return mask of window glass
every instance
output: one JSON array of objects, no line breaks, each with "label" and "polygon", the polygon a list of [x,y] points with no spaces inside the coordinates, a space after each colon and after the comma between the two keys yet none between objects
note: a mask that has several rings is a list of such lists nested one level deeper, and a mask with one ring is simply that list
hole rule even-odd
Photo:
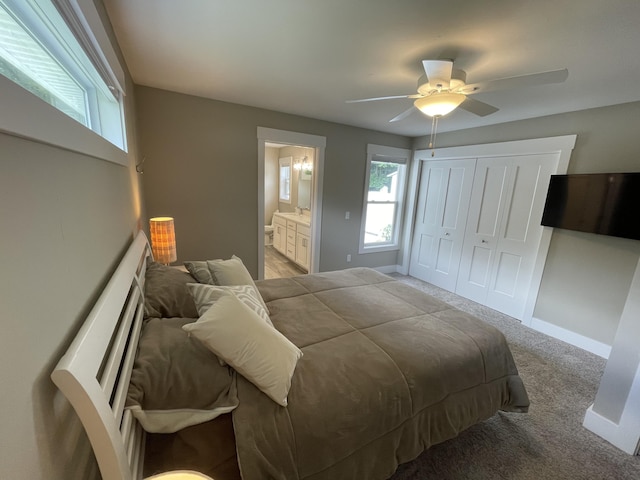
[{"label": "window glass", "polygon": [[5,5],[0,3],[0,73],[83,124],[87,125],[86,106],[86,92],[52,56],[9,13]]},{"label": "window glass", "polygon": [[364,245],[390,243],[393,239],[393,233],[398,203],[398,181],[400,170],[405,167],[399,164],[380,161],[372,161],[370,168],[369,185],[367,199],[367,209]]},{"label": "window glass", "polygon": [[279,159],[279,201],[285,203],[291,203],[291,184],[292,162],[292,157],[285,157]]},{"label": "window glass", "polygon": [[363,223],[361,230],[360,253],[395,249],[399,248],[400,225],[406,181],[406,164],[409,156],[398,156],[400,152],[396,149],[379,147],[371,149],[374,153],[368,155]]},{"label": "window glass", "polygon": [[[95,50],[97,46],[81,44],[77,38],[92,38],[86,31],[77,31],[83,23],[77,20],[82,13],[73,9],[69,0],[56,0],[66,12],[64,19],[51,0],[0,0],[0,73],[9,79],[122,149],[126,150],[122,107],[123,99],[116,78],[106,78],[105,72],[111,71],[102,64],[98,70],[86,52]],[[73,18],[74,31],[67,23],[66,18]]]}]

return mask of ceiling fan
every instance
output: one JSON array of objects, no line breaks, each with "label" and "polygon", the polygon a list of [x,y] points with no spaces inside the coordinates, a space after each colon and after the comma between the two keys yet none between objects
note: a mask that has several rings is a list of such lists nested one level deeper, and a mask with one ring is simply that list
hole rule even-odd
[{"label": "ceiling fan", "polygon": [[418,80],[417,93],[413,94],[378,97],[355,100],[349,100],[345,103],[356,103],[391,99],[408,98],[415,99],[413,106],[390,120],[390,122],[395,122],[403,119],[413,112],[415,107],[426,115],[436,118],[447,114],[459,107],[479,116],[484,116],[497,112],[498,108],[469,97],[474,94],[506,89],[564,82],[568,76],[568,70],[564,69],[504,78],[472,84],[466,84],[466,72],[462,70],[453,68],[453,60],[422,60],[425,73]]}]

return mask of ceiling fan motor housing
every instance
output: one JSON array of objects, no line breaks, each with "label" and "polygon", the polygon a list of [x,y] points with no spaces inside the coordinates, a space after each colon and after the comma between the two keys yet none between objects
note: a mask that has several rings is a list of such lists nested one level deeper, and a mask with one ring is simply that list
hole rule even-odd
[{"label": "ceiling fan motor housing", "polygon": [[421,76],[418,81],[418,85],[417,89],[418,93],[425,96],[437,91],[455,91],[458,89],[463,87],[466,83],[466,74],[463,70],[453,69],[452,72],[451,79],[429,79],[426,74]]}]

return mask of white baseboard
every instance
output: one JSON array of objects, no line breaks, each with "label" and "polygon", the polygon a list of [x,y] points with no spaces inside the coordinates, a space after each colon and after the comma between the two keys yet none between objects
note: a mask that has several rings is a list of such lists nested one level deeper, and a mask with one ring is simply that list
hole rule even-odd
[{"label": "white baseboard", "polygon": [[605,417],[593,411],[593,404],[587,410],[585,416],[583,426],[606,440],[613,445],[631,455],[638,455],[639,439],[637,431],[633,432],[624,425],[617,424]]},{"label": "white baseboard", "polygon": [[382,273],[388,274],[391,273],[395,273],[400,272],[402,266],[398,265],[386,265],[388,266],[374,267],[374,270],[376,270]]},{"label": "white baseboard", "polygon": [[611,350],[611,346],[576,333],[545,321],[533,317],[528,327],[546,334],[595,354],[608,360]]}]

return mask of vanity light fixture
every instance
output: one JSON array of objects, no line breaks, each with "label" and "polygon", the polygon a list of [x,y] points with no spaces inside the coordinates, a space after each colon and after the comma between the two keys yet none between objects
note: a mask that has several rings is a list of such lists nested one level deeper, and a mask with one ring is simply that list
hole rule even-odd
[{"label": "vanity light fixture", "polygon": [[171,217],[155,217],[150,219],[150,232],[153,256],[155,261],[167,265],[177,260],[176,242],[174,224],[174,219]]},{"label": "vanity light fixture", "polygon": [[308,157],[305,155],[302,159],[301,161],[297,161],[294,165],[294,169],[298,171],[303,171],[306,173],[310,173],[313,169],[313,162],[308,161]]}]

